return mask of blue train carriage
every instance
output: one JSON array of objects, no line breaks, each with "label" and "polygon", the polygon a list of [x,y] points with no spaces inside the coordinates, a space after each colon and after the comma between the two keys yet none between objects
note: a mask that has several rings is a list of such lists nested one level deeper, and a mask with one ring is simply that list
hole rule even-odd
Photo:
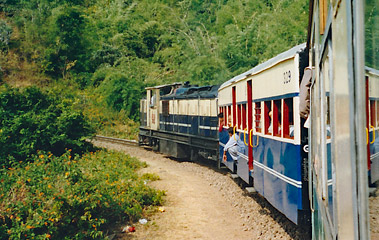
[{"label": "blue train carriage", "polygon": [[141,117],[140,138],[140,142],[151,146],[163,153],[176,158],[185,158],[195,160],[200,156],[207,159],[217,160],[218,135],[217,130],[218,121],[217,116],[217,90],[219,86],[204,86],[202,87],[192,86],[187,83],[177,83],[172,84],[146,88],[147,92],[147,100],[141,100],[141,116],[147,116],[145,125],[141,125],[145,122]]},{"label": "blue train carriage", "polygon": [[366,119],[367,143],[368,167],[369,185],[373,186],[377,185],[377,181],[379,180],[379,71],[368,67],[365,68],[366,72],[365,76],[366,78],[367,97],[366,106],[366,110],[367,114]]},{"label": "blue train carriage", "polygon": [[232,125],[244,143],[245,147],[239,154],[239,158],[235,161],[228,155],[227,161],[223,163],[248,183],[253,179],[255,189],[275,207],[296,224],[309,225],[309,209],[307,171],[307,154],[304,150],[307,146],[307,132],[303,126],[304,120],[300,120],[299,109],[299,86],[308,58],[305,48],[305,44],[301,44],[240,75],[233,78],[222,85],[219,90],[219,111],[224,113],[225,121],[223,131],[220,135],[220,162],[222,157],[223,148],[228,140],[226,129]]}]

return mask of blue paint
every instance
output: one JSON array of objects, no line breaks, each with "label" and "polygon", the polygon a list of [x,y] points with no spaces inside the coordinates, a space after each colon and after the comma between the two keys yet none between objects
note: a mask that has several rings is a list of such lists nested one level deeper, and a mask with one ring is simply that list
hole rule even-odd
[{"label": "blue paint", "polygon": [[[204,117],[188,115],[177,115],[171,114],[168,116],[163,116],[161,113],[159,116],[160,124],[159,122],[160,130],[177,132],[184,134],[188,134],[196,136],[208,137],[217,138],[218,126],[217,127],[218,119],[216,116],[209,117],[209,116]],[[209,129],[210,126],[214,130]],[[200,126],[204,126],[201,129]]]},{"label": "blue paint", "polygon": [[281,94],[283,95],[272,96],[264,98],[257,99],[253,99],[253,102],[259,102],[264,101],[277,100],[287,98],[292,98],[298,96],[299,96],[299,92],[293,92],[295,93]]},{"label": "blue paint", "polygon": [[[302,189],[281,179],[277,176],[255,165],[254,166],[254,188],[263,196],[276,208],[288,217],[292,222],[297,223],[298,217],[298,210],[302,210]],[[297,184],[300,185],[301,179],[301,146],[292,143],[288,143],[265,137],[260,136],[258,146],[253,148],[253,155],[254,161],[260,163],[269,168],[281,174],[298,182]],[[237,161],[237,174],[247,182],[250,173],[247,160],[243,159],[240,156]],[[219,134],[220,142],[226,144],[229,138],[227,131],[225,129]],[[225,164],[229,169],[233,169],[232,166],[233,161],[228,155],[228,160]],[[257,136],[253,136],[253,146],[257,145]],[[220,145],[220,161],[222,161],[223,147]],[[245,154],[247,158],[249,146],[245,146],[244,154]],[[247,143],[250,135],[246,134],[246,141]],[[240,136],[243,141],[243,132],[241,132]]]},{"label": "blue paint", "polygon": [[[295,186],[266,171],[258,166],[254,165],[254,185],[256,190],[262,195],[276,208],[288,217],[292,222],[297,223],[298,211],[302,209],[302,189]],[[264,137],[259,137],[259,145],[255,148],[253,148],[253,156],[254,160],[268,167],[285,176],[297,181],[301,181],[301,150],[300,145],[296,145],[292,143],[288,143]],[[254,136],[254,142],[256,142],[256,136]]]},{"label": "blue paint", "polygon": [[[331,147],[331,143],[329,143],[326,145],[327,149],[327,176],[328,182],[333,179],[332,172],[332,164]],[[329,182],[328,184],[328,210],[330,214],[330,215],[333,222],[333,185],[329,185]]]},{"label": "blue paint", "polygon": [[[235,165],[234,161],[228,152],[226,153],[227,157],[227,161],[225,163],[223,160],[224,148],[220,143],[219,148],[220,152],[219,157],[220,157],[220,161],[233,172],[235,167],[234,165]],[[229,138],[229,136],[228,132],[224,127],[222,131],[223,132],[219,132],[219,142],[223,144],[224,145],[228,142]]]}]

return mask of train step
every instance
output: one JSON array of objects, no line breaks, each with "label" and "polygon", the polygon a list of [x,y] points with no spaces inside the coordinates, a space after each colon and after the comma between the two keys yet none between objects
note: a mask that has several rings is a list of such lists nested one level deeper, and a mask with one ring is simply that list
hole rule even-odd
[{"label": "train step", "polygon": [[251,194],[256,193],[256,191],[254,187],[247,187],[245,188],[247,192]]},{"label": "train step", "polygon": [[234,179],[238,179],[240,177],[236,174],[231,174],[231,178]]}]

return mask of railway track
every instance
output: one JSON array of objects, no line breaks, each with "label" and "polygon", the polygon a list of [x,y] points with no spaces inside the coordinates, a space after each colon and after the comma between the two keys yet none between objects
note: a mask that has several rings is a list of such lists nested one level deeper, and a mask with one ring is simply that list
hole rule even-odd
[{"label": "railway track", "polygon": [[98,135],[96,135],[95,138],[95,140],[106,142],[115,143],[130,146],[138,146],[138,142],[135,140],[130,140],[117,138],[109,137]]}]

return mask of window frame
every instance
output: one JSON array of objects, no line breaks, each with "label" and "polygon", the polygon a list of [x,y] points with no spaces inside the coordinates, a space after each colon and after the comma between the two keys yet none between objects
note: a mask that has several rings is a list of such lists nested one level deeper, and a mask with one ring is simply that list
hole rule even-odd
[{"label": "window frame", "polygon": [[262,116],[262,102],[255,102],[254,105],[254,126],[255,132],[260,133],[262,132],[262,122],[261,124]]},{"label": "window frame", "polygon": [[[269,113],[271,111],[271,100],[268,101],[264,101],[264,134],[267,135],[273,135],[271,134],[273,133],[268,131],[270,124],[271,118],[270,120]],[[270,106],[268,106],[269,104]]]},{"label": "window frame", "polygon": [[[295,129],[293,129],[294,133],[292,137],[291,136],[290,126],[291,126],[292,124],[293,128],[295,127],[294,122],[294,108],[293,110],[294,103],[294,99],[292,98],[284,98],[282,104],[283,111],[282,118],[283,118],[282,123],[282,128],[283,138],[292,139],[294,139],[295,131],[294,132]],[[291,111],[292,113],[292,123],[291,125],[290,117]],[[291,103],[291,107],[289,106],[290,101]],[[292,111],[291,109],[292,106]]]},{"label": "window frame", "polygon": [[247,127],[247,104],[245,103],[246,104],[242,104],[242,128],[244,131]]}]

